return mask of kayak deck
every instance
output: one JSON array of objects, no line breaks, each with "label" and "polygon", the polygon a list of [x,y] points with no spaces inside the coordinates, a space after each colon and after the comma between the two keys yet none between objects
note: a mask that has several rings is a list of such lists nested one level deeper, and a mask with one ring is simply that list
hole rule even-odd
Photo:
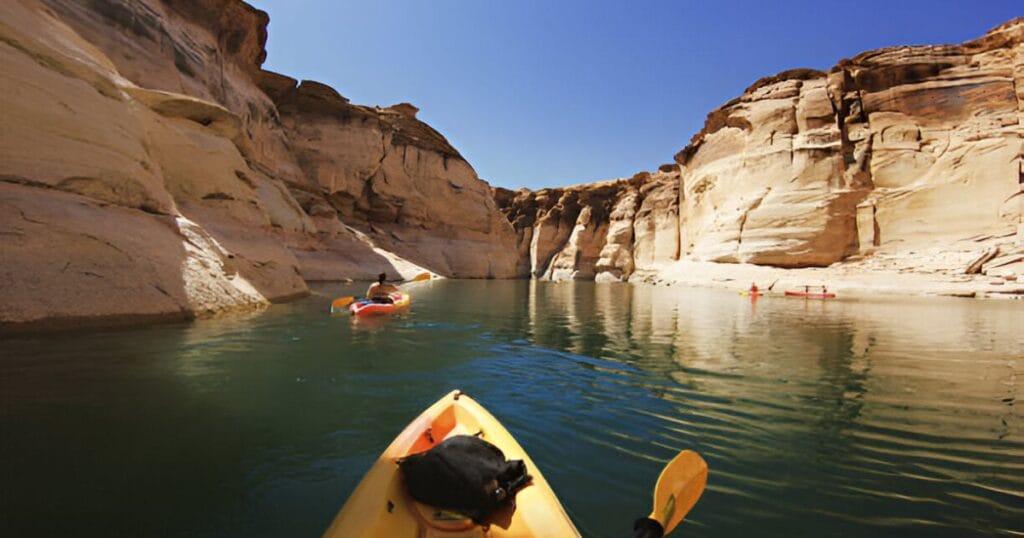
[{"label": "kayak deck", "polygon": [[[545,536],[556,537],[576,537],[580,535],[537,466],[504,427],[476,401],[458,391],[453,391],[431,406],[406,427],[377,460],[358,485],[325,533],[325,537],[469,537],[520,538]],[[502,511],[494,515],[486,528],[467,519],[453,518],[451,514],[414,502],[407,493],[396,460],[410,455],[428,450],[445,439],[455,435],[476,435],[501,449],[507,459],[524,461],[533,481],[516,493],[515,509]]]},{"label": "kayak deck", "polygon": [[411,298],[409,294],[401,292],[397,292],[389,294],[393,303],[377,302],[367,299],[361,299],[352,303],[350,306],[350,314],[359,316],[364,315],[386,314],[394,312],[409,306]]}]

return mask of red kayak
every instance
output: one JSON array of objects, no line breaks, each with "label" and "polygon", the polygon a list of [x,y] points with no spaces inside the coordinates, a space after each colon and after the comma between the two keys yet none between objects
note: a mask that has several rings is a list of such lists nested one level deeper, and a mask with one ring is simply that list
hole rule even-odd
[{"label": "red kayak", "polygon": [[834,298],[837,296],[833,293],[802,292],[796,291],[784,291],[785,296],[799,297],[821,299],[827,299]]}]

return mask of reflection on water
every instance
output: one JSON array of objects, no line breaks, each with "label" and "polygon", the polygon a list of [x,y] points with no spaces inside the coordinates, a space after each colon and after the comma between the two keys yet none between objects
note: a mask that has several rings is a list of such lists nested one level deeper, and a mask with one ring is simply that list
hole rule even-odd
[{"label": "reflection on water", "polygon": [[325,285],[317,296],[255,315],[186,324],[4,341],[1,361],[4,499],[0,516],[19,535],[75,534],[296,536],[320,533],[376,456],[413,415],[452,388],[462,388],[481,401],[520,438],[586,536],[629,536],[632,519],[648,511],[651,488],[663,462],[683,447],[699,450],[711,466],[708,490],[679,532],[688,536],[876,536],[1018,535],[1024,531],[1024,450],[1019,386],[1024,363],[1024,304],[951,300],[823,301],[768,297],[756,299],[718,291],[586,283],[439,281],[412,285],[413,308],[396,317],[354,319],[326,314],[331,297],[358,293],[359,286]]}]

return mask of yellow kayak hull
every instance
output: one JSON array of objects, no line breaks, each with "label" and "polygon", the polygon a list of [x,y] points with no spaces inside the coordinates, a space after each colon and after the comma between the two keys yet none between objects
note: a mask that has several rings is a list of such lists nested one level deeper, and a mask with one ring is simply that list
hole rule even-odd
[{"label": "yellow kayak hull", "polygon": [[[427,409],[404,429],[378,459],[355,489],[324,534],[331,538],[383,537],[396,538],[512,538],[544,537],[559,538],[580,537],[579,533],[538,468],[509,432],[488,412],[469,396],[453,391]],[[480,437],[501,449],[507,459],[524,461],[533,482],[517,492],[514,512],[496,515],[486,528],[456,516],[417,503],[408,496],[396,460],[428,449],[452,435],[473,435],[482,431]]]}]

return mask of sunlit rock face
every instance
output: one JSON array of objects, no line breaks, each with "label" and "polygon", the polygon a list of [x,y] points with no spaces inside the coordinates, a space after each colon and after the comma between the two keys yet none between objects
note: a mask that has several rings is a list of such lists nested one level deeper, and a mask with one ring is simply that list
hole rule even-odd
[{"label": "sunlit rock face", "polygon": [[1021,148],[1021,75],[1023,22],[1017,18],[964,45],[894,47],[865,53],[839,63],[827,73],[810,70],[794,70],[761,80],[709,115],[704,128],[675,158],[682,167],[681,233],[683,255],[708,261],[753,263],[786,267],[826,266],[854,254],[889,247],[906,248],[921,244],[1002,232],[1016,224],[1019,211],[1008,199],[1017,189],[1017,165]]},{"label": "sunlit rock face", "polygon": [[[0,286],[4,295],[0,324],[126,319],[142,316],[187,318],[201,313],[252,307],[309,293],[305,279],[367,278],[385,270],[393,278],[429,269],[441,274],[473,277],[508,276],[514,272],[514,234],[495,208],[487,187],[442,136],[414,118],[416,109],[407,103],[384,109],[350,106],[361,111],[356,126],[340,122],[332,107],[305,106],[304,101],[337,92],[311,82],[297,87],[293,80],[262,71],[268,15],[238,0],[172,0],[67,2],[59,0],[14,0],[0,4],[0,202],[4,207],[0,240]],[[288,115],[277,110],[283,94]]]},{"label": "sunlit rock face", "polygon": [[800,68],[759,80],[742,94],[709,114],[704,127],[675,158],[679,168],[665,167],[657,174],[639,174],[633,179],[535,191],[495,191],[495,198],[519,235],[519,275],[540,278],[593,278],[615,281],[632,275],[655,275],[675,259],[766,265],[789,268],[825,266],[876,252],[912,256],[915,249],[972,238],[999,237],[1015,234],[1022,215],[1019,188],[1024,117],[1024,19],[1014,19],[963,45],[896,47],[865,53],[841,62],[828,72]]},{"label": "sunlit rock face", "polygon": [[625,280],[637,270],[652,270],[678,257],[678,192],[679,176],[677,167],[670,165],[655,174],[641,173],[631,178],[564,188],[513,191],[498,188],[493,192],[499,206],[518,233],[517,252],[519,256],[517,276],[557,280],[594,279],[604,281]]},{"label": "sunlit rock face", "polygon": [[[4,233],[0,240],[3,304],[0,320],[5,324],[49,320],[55,323],[95,319],[119,321],[132,317],[189,317],[202,313],[259,306],[270,300],[307,293],[306,285],[294,273],[294,258],[279,244],[267,246],[255,241],[233,246],[236,236],[226,236],[196,223],[212,211],[223,228],[269,226],[272,212],[262,208],[273,203],[274,191],[265,189],[231,140],[239,131],[238,117],[217,104],[184,95],[141,88],[124,78],[110,59],[41,4],[9,1],[3,5],[0,49],[3,128],[0,132],[0,196]],[[248,183],[240,181],[239,174],[257,178]]]},{"label": "sunlit rock face", "polygon": [[513,249],[515,238],[512,228],[498,211],[487,184],[479,179],[473,169],[439,132],[415,118],[418,108],[406,103],[384,108],[355,105],[329,87],[310,81],[297,82],[279,75],[263,73],[264,88],[274,99],[295,157],[309,183],[291,189],[307,213],[334,218],[363,231],[378,244],[408,260],[448,276],[506,278],[514,276],[516,259]]}]

